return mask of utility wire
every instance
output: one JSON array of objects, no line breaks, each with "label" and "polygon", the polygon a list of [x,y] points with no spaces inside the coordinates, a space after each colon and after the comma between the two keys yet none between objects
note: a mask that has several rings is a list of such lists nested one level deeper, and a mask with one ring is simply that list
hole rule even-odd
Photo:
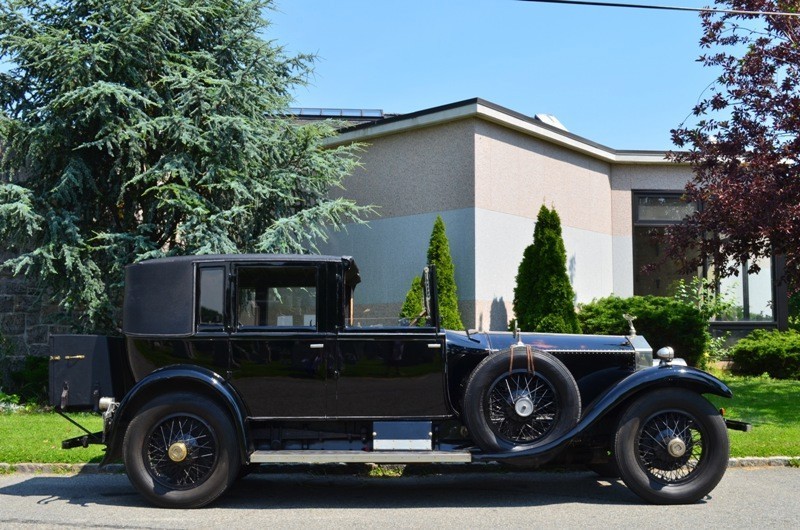
[{"label": "utility wire", "polygon": [[783,12],[742,10],[728,9],[702,8],[639,4],[635,4],[586,0],[519,0],[519,1],[540,3],[561,4],[589,6],[610,7],[643,9],[660,10],[702,12],[729,14],[754,15],[785,16],[796,17],[800,16],[800,13]]}]

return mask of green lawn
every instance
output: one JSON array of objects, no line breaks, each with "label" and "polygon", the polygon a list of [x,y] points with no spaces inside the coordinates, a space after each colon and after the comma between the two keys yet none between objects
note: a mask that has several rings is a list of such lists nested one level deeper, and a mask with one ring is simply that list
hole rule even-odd
[{"label": "green lawn", "polygon": [[[12,464],[29,462],[38,463],[76,463],[99,462],[104,454],[102,445],[91,445],[87,448],[78,448],[67,450],[61,450],[61,440],[83,435],[82,431],[55,413],[1,413],[0,418],[0,462]],[[102,420],[99,415],[85,414],[71,414],[70,416],[91,431],[96,432],[102,430]]]},{"label": "green lawn", "polygon": [[731,400],[714,396],[708,396],[717,407],[725,408],[725,417],[745,421],[754,425],[750,433],[729,430],[731,442],[731,457],[758,456],[800,456],[800,414],[798,410],[800,403],[800,381],[731,376],[723,373],[722,378],[735,394]]},{"label": "green lawn", "polygon": [[[726,409],[726,417],[746,421],[753,424],[753,430],[748,433],[729,431],[731,442],[731,457],[758,456],[800,456],[800,415],[797,411],[800,404],[800,381],[786,381],[767,379],[738,377],[722,374],[722,378],[733,390],[735,397],[731,400],[708,395],[716,406]],[[61,450],[61,440],[81,435],[81,431],[55,413],[0,413],[0,462],[12,464],[25,462],[46,463],[73,463],[98,462],[103,456],[103,446],[95,445],[85,449],[79,448],[68,450]],[[100,431],[102,424],[99,415],[83,414],[73,414],[73,418],[93,432]]]}]

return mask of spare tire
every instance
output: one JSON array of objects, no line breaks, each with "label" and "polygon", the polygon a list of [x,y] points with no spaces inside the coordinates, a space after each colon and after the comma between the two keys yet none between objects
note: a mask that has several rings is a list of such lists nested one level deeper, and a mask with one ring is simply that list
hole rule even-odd
[{"label": "spare tire", "polygon": [[471,374],[466,385],[462,415],[471,438],[483,451],[500,452],[533,448],[558,438],[575,426],[581,415],[581,403],[577,383],[567,368],[551,354],[533,349],[533,371],[528,370],[528,358],[525,348],[518,347],[489,356],[482,361]]}]

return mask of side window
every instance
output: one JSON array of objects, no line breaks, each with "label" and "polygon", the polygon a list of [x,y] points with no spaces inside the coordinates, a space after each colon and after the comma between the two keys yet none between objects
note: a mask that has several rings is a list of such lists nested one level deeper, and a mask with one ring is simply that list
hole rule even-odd
[{"label": "side window", "polygon": [[237,327],[242,328],[294,328],[317,329],[317,269],[313,267],[242,267],[237,270],[236,304],[237,312]]},{"label": "side window", "polygon": [[220,267],[214,267],[212,268],[202,268],[198,269],[198,284],[199,294],[198,298],[197,319],[198,327],[215,329],[223,327],[224,321],[224,268]]}]

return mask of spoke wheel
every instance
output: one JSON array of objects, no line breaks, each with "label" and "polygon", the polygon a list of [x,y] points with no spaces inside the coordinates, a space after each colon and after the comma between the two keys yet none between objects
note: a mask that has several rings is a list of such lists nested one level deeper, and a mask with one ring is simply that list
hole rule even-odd
[{"label": "spoke wheel", "polygon": [[546,436],[554,427],[558,418],[558,399],[552,384],[539,373],[530,373],[525,370],[518,370],[500,377],[492,384],[487,394],[488,405],[486,409],[490,427],[497,436],[508,442],[515,444],[530,444]]},{"label": "spoke wheel", "polygon": [[622,415],[616,436],[614,453],[621,477],[629,489],[647,501],[658,504],[683,504],[696,502],[709,494],[722,478],[727,467],[729,452],[729,443],[725,424],[716,408],[700,395],[686,389],[660,389],[648,393],[635,400]]},{"label": "spoke wheel", "polygon": [[148,471],[155,481],[169,488],[182,489],[189,489],[199,486],[210,476],[217,462],[219,450],[218,443],[210,426],[199,417],[191,415],[175,415],[167,418],[150,432],[143,450]]},{"label": "spoke wheel", "polygon": [[647,419],[640,430],[638,446],[639,459],[642,466],[651,477],[665,484],[678,484],[691,479],[692,474],[697,471],[703,456],[703,432],[699,429],[698,422],[692,416],[680,411],[669,411],[652,416]]},{"label": "spoke wheel", "polygon": [[123,453],[126,472],[133,486],[149,501],[158,506],[172,508],[192,508],[204,506],[219,497],[235,480],[241,467],[240,451],[237,437],[229,414],[217,403],[201,395],[189,393],[163,394],[146,404],[138,411],[128,427],[123,444]]},{"label": "spoke wheel", "polygon": [[468,379],[464,395],[462,416],[470,436],[482,450],[504,452],[522,448],[532,448],[555,439],[564,434],[576,424],[580,416],[580,398],[577,384],[567,368],[553,356],[545,352],[538,351],[534,353],[534,371],[519,368],[528,366],[526,352],[518,350],[514,352],[508,350],[488,356],[477,366]]}]

